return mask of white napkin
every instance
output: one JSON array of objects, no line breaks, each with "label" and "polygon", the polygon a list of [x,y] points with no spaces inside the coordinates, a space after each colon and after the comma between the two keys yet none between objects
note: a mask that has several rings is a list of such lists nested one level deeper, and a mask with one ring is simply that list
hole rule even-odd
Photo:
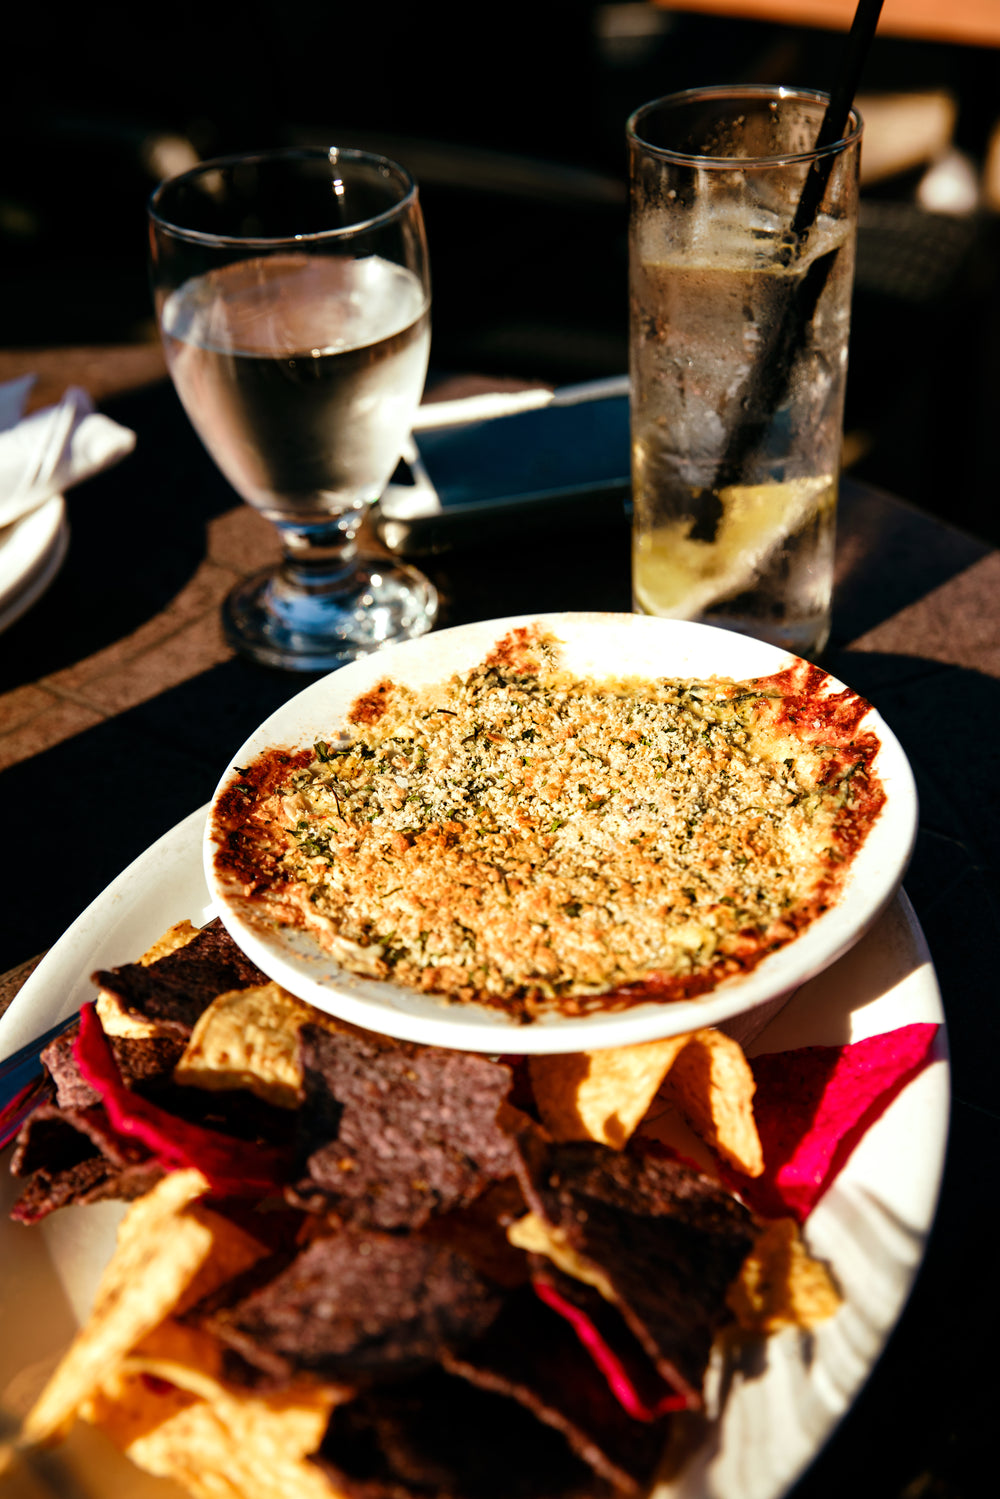
[{"label": "white napkin", "polygon": [[46,500],[119,461],[135,448],[136,434],[95,411],[91,398],[82,388],[69,387],[59,404],[23,417],[23,410],[36,377],[29,375],[0,385],[0,527],[8,526],[42,505]]}]

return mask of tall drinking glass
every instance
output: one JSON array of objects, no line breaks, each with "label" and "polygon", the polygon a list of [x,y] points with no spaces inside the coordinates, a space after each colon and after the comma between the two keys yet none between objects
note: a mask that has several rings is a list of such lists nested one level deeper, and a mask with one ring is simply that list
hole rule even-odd
[{"label": "tall drinking glass", "polygon": [[425,633],[434,622],[438,595],[416,569],[359,555],[356,536],[367,507],[378,498],[397,463],[422,392],[430,343],[428,258],[416,186],[400,165],[355,149],[277,151],[210,161],[160,185],[150,200],[150,254],[155,303],[170,373],[186,412],[212,458],[242,498],[274,523],[282,540],[283,562],[236,586],[223,607],[227,635],[236,648],[268,665],[305,670],[330,669],[395,640]]},{"label": "tall drinking glass", "polygon": [[633,462],[633,593],[636,610],[659,616],[695,619],[744,631],[808,657],[821,651],[829,634],[835,524],[856,232],[861,121],[853,115],[843,139],[815,150],[827,96],[803,90],[749,87],[692,90],[647,104],[630,119],[630,355]]}]

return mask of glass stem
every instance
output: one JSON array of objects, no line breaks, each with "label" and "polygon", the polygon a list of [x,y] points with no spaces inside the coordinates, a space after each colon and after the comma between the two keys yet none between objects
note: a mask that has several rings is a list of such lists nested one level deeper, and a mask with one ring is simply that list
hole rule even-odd
[{"label": "glass stem", "polygon": [[291,593],[333,597],[349,591],[355,578],[358,551],[356,537],[365,511],[360,508],[316,522],[291,523],[285,520],[277,524],[284,554],[279,576],[282,584]]}]

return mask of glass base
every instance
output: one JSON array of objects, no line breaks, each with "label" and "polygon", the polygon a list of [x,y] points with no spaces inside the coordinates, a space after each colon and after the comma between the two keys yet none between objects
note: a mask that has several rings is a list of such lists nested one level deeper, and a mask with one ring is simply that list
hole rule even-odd
[{"label": "glass base", "polygon": [[718,611],[694,612],[690,614],[658,614],[643,607],[633,594],[633,612],[651,617],[680,619],[753,637],[806,660],[816,662],[821,656],[829,640],[831,624],[829,612],[798,619],[772,620],[743,613],[727,613],[720,607]]},{"label": "glass base", "polygon": [[395,641],[421,636],[432,628],[438,611],[438,591],[420,572],[409,566],[377,558],[361,558],[351,575],[349,588],[335,593],[311,592],[290,584],[281,567],[271,567],[244,580],[231,591],[223,606],[223,621],[228,642],[237,650],[261,664],[289,670],[306,671],[332,670]]},{"label": "glass base", "polygon": [[742,615],[730,615],[721,610],[694,616],[698,622],[754,637],[804,659],[814,661],[822,654],[830,635],[830,619],[828,615],[781,621]]}]

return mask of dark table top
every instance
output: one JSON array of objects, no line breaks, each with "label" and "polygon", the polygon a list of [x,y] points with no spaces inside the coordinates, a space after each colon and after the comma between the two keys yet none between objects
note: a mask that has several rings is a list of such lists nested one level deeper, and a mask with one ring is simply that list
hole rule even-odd
[{"label": "dark table top", "polygon": [[[997,1385],[993,1345],[1000,1342],[1000,1299],[995,1295],[989,1203],[998,1197],[1000,1009],[995,999],[1000,807],[1000,554],[890,496],[847,480],[842,487],[833,638],[824,665],[875,703],[902,742],[914,768],[922,807],[916,851],[905,884],[930,946],[944,998],[953,1070],[953,1105],[944,1187],[923,1270],[890,1345],[850,1414],[795,1491],[795,1498],[947,1499],[981,1492]],[[310,680],[270,671],[233,656],[222,638],[218,605],[233,581],[276,554],[271,528],[236,499],[196,441],[154,357],[137,359],[117,381],[112,358],[91,352],[90,363],[65,355],[62,369],[86,368],[107,412],[138,432],[137,451],[120,466],[69,493],[71,545],[65,566],[43,599],[0,637],[0,786],[9,854],[0,949],[0,1009],[39,954],[137,854],[210,796],[231,752],[267,714]],[[426,559],[443,600],[442,625],[542,610],[630,608],[628,521],[622,513],[542,530],[522,522],[502,541]],[[32,364],[29,356],[0,356],[0,379]],[[49,389],[59,381],[60,357],[49,354]]]}]

